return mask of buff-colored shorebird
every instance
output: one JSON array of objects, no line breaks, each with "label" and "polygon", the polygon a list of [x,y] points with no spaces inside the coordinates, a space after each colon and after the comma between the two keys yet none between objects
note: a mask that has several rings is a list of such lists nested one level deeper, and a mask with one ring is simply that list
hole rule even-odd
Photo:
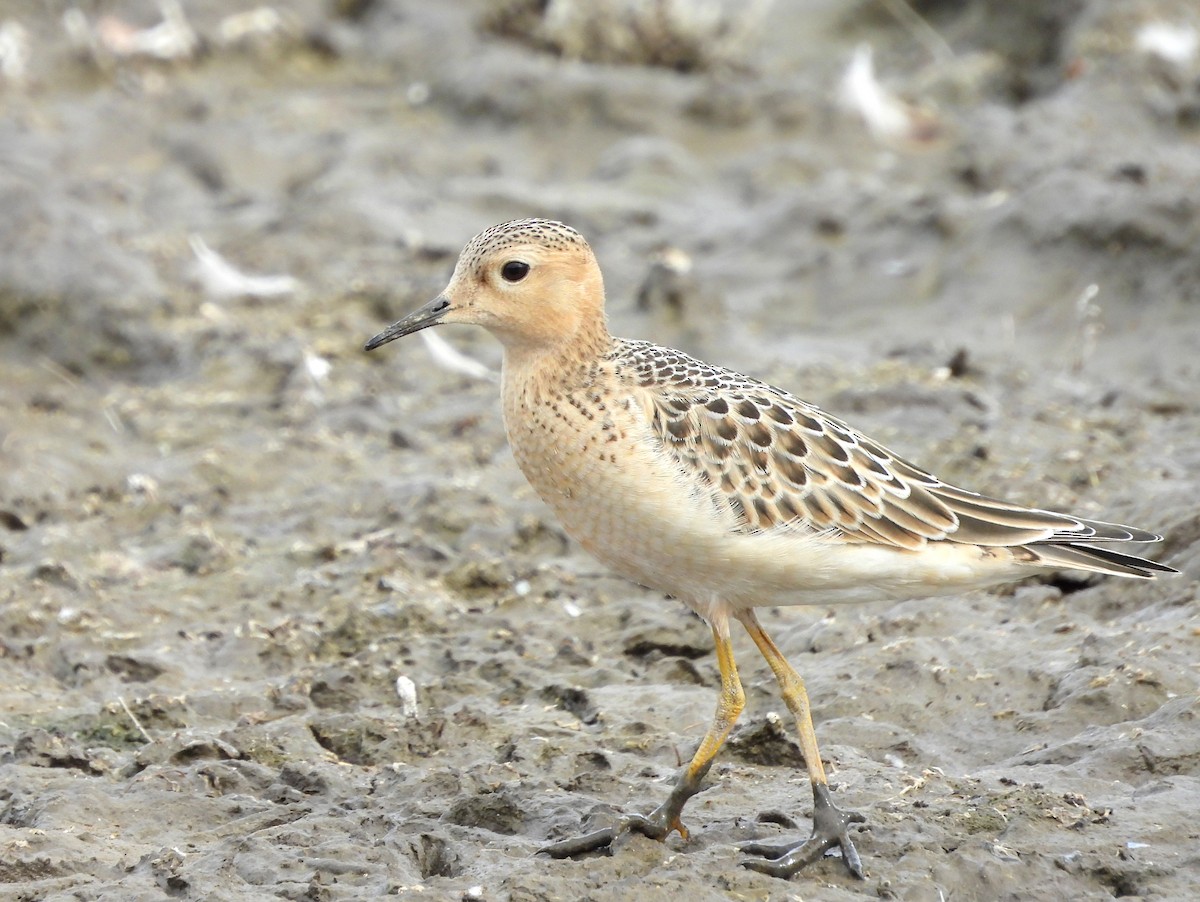
[{"label": "buff-colored shorebird", "polygon": [[1040,569],[1070,569],[1146,579],[1173,569],[1111,548],[1129,542],[1155,542],[1161,537],[1139,529],[1023,507],[948,485],[817,408],[775,387],[653,344],[616,338],[607,331],[601,270],[588,244],[576,231],[558,222],[530,219],[496,225],[469,241],[443,294],[368,341],[366,350],[440,323],[470,323],[488,328],[504,345],[502,400],[507,436],[520,469],[574,539],[613,570],[636,582],[679,598],[709,623],[722,682],[714,721],[665,802],[648,815],[626,815],[609,828],[547,846],[542,852],[565,858],[607,847],[626,830],[663,840],[674,830],[687,837],[680,812],[700,786],[745,703],[730,642],[730,620],[741,622],[773,671],[796,724],[814,795],[813,834],[799,843],[744,845],[746,867],[787,878],[837,845],[851,874],[864,876],[848,827],[865,819],[833,805],[802,680],[763,629],[754,610],[760,606],[898,599],[958,592],[1022,578]]}]

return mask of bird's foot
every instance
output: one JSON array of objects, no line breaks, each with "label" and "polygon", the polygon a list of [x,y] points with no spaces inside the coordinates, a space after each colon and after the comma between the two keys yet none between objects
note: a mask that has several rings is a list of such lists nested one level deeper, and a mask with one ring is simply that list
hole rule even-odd
[{"label": "bird's foot", "polygon": [[648,815],[633,814],[621,816],[613,826],[550,844],[539,849],[537,854],[545,854],[555,858],[568,858],[608,848],[621,836],[627,833],[639,833],[654,840],[663,841],[674,831],[686,840],[690,834],[680,818],[684,803],[699,790],[700,777],[689,780],[685,774],[665,802]]},{"label": "bird's foot", "polygon": [[798,843],[773,844],[753,842],[741,845],[741,851],[756,857],[742,860],[741,866],[787,880],[803,868],[819,859],[835,846],[840,849],[843,861],[852,875],[860,879],[865,877],[860,857],[849,836],[848,829],[852,824],[864,823],[867,819],[857,812],[843,812],[834,805],[828,786],[818,783],[814,788],[813,832],[808,839]]}]

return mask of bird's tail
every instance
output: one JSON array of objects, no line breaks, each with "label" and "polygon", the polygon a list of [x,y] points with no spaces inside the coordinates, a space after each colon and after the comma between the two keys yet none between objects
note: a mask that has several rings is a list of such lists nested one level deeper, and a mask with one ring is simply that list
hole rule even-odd
[{"label": "bird's tail", "polygon": [[1179,572],[1172,567],[1150,560],[1105,548],[1076,544],[1032,544],[1026,549],[1034,554],[1038,563],[1050,567],[1079,570],[1133,578],[1152,579],[1159,573],[1168,574]]}]

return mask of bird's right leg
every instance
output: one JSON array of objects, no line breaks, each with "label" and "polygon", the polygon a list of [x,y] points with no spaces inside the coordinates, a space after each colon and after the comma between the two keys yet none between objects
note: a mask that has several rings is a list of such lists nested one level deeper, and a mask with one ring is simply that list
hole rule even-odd
[{"label": "bird's right leg", "polygon": [[681,812],[687,801],[701,790],[701,785],[716,755],[744,707],[745,697],[735,665],[727,616],[714,617],[711,625],[721,680],[721,690],[713,722],[692,759],[680,774],[669,796],[661,805],[648,815],[624,815],[615,825],[585,835],[556,842],[537,850],[554,858],[566,858],[609,847],[621,834],[632,831],[662,841],[673,831],[687,839],[688,831],[681,821]]}]

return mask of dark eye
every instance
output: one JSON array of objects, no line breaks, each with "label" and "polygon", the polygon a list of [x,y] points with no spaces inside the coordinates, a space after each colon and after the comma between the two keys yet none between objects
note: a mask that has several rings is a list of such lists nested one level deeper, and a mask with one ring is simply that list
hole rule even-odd
[{"label": "dark eye", "polygon": [[519,282],[528,274],[530,267],[527,263],[517,260],[510,260],[503,265],[501,269],[501,274],[504,279],[511,283]]}]

